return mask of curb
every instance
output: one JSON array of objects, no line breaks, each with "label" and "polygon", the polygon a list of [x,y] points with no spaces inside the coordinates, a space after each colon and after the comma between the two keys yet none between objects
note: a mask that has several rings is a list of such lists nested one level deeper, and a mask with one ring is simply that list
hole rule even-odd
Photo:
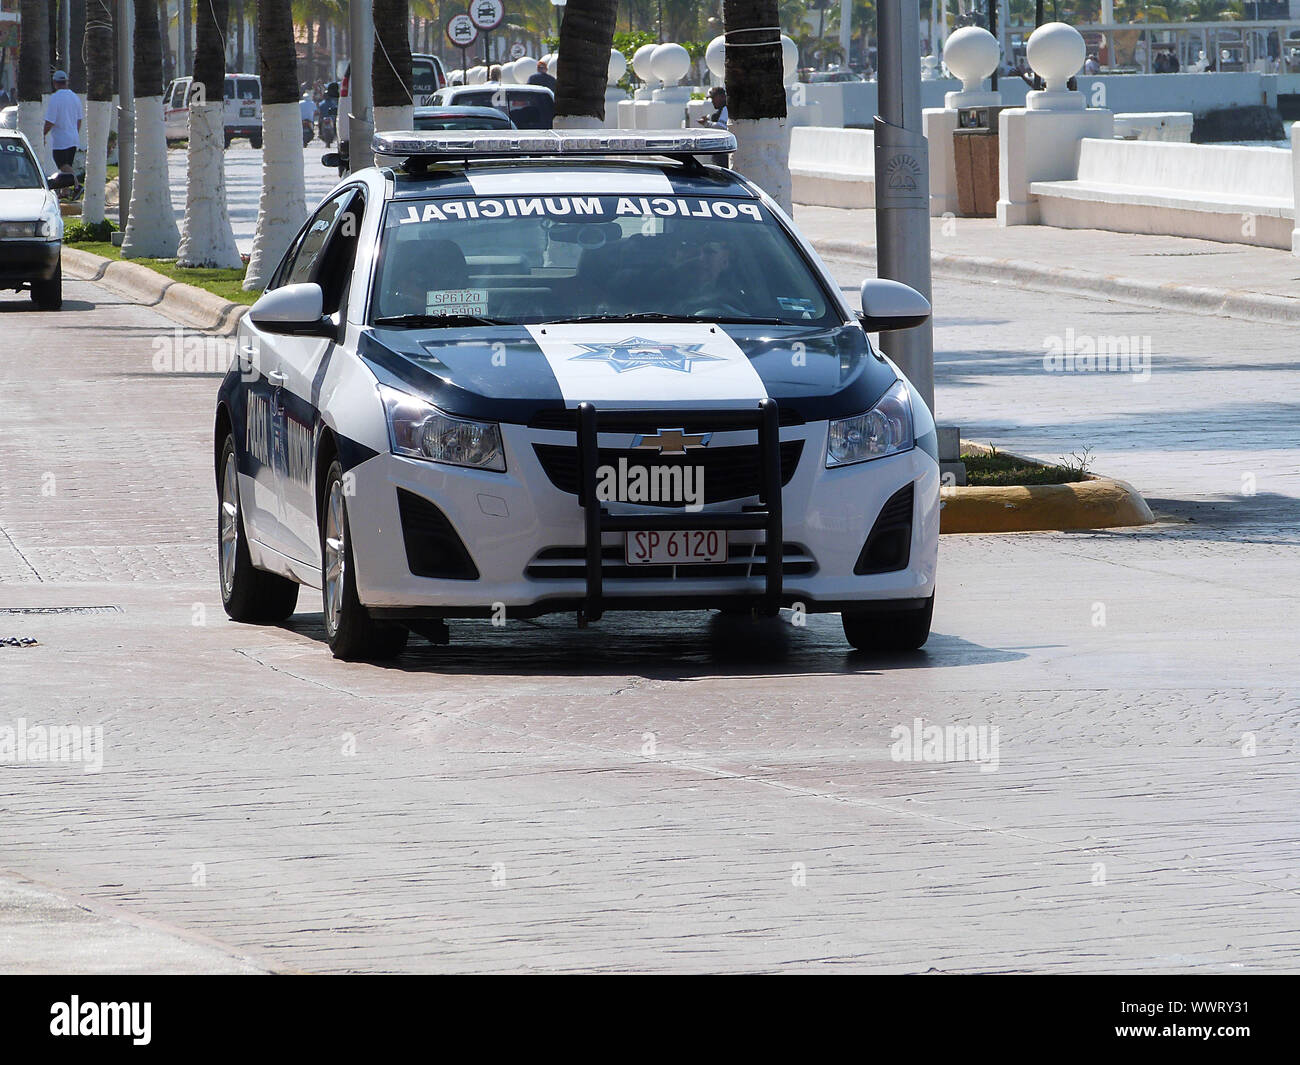
[{"label": "curb", "polygon": [[231,302],[205,290],[170,278],[138,263],[107,258],[65,245],[62,252],[64,266],[73,269],[75,279],[101,283],[138,304],[154,308],[168,317],[183,324],[219,335],[233,335],[239,320],[249,308],[245,305]]},{"label": "curb", "polygon": [[1098,477],[1084,482],[1050,485],[1012,486],[953,486],[941,488],[941,533],[991,533],[1029,531],[1054,531],[1127,527],[1152,524],[1156,521],[1144,498],[1129,483],[1109,478]]},{"label": "curb", "polygon": [[[1108,275],[1061,266],[1049,268],[1016,260],[979,256],[966,256],[931,252],[932,272],[938,276],[981,281],[997,280],[1014,282],[1024,287],[1064,293],[1095,296],[1152,307],[1210,315],[1224,315],[1273,324],[1300,324],[1300,300],[1239,290],[1209,288]],[[821,238],[810,241],[818,253],[851,259],[875,265],[876,246],[838,238]]]}]

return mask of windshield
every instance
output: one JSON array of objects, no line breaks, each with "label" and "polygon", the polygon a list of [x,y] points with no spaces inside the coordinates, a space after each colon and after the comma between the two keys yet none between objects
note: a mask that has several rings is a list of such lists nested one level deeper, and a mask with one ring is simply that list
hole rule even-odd
[{"label": "windshield", "polygon": [[790,324],[838,324],[838,315],[817,277],[785,232],[757,201],[705,197],[521,196],[397,201],[387,207],[373,305],[373,320],[425,315],[488,318],[497,322],[534,323],[591,318],[664,318]]},{"label": "windshield", "polygon": [[40,174],[34,160],[24,144],[14,139],[7,138],[0,142],[0,189],[26,189],[43,187]]},{"label": "windshield", "polygon": [[477,130],[493,128],[509,128],[510,121],[505,115],[498,113],[489,115],[416,115],[414,119],[414,128],[422,131],[435,130]]}]

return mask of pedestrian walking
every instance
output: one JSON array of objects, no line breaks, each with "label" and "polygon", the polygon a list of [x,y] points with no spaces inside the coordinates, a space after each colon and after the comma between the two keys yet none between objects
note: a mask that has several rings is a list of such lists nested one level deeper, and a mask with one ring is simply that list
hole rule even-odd
[{"label": "pedestrian walking", "polygon": [[44,126],[44,136],[49,139],[53,159],[60,172],[71,174],[79,142],[83,113],[80,99],[68,88],[68,74],[60,68],[53,75],[54,90],[47,104]]}]

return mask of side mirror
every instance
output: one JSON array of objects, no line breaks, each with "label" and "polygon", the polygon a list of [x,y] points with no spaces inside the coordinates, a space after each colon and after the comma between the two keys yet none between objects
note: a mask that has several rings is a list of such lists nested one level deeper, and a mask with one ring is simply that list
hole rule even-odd
[{"label": "side mirror", "polygon": [[910,329],[925,323],[931,317],[931,306],[928,300],[913,288],[893,280],[869,278],[862,283],[861,290],[862,313],[859,317],[863,327],[868,332],[892,331]]},{"label": "side mirror", "polygon": [[323,154],[320,161],[322,166],[332,169],[336,169],[341,165],[341,159],[339,153],[335,152],[329,152]]},{"label": "side mirror", "polygon": [[314,283],[297,283],[283,286],[265,293],[253,304],[248,313],[252,323],[267,332],[292,335],[335,336],[334,324],[323,316],[323,295],[321,287]]}]

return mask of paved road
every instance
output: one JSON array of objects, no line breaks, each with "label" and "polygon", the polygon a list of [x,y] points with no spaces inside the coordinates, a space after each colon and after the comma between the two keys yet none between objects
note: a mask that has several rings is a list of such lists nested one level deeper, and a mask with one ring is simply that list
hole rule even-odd
[{"label": "paved road", "polygon": [[[246,141],[237,139],[226,152],[226,178],[229,210],[237,245],[241,252],[246,254],[251,251],[255,231],[261,187],[262,152],[249,147]],[[308,206],[313,208],[338,181],[337,171],[320,166],[320,156],[331,149],[315,139],[304,151],[304,172]],[[168,171],[173,205],[179,226],[183,220],[186,195],[186,150],[179,148],[168,151]]]},{"label": "paved road", "polygon": [[[209,425],[215,378],[153,373],[153,344],[172,324],[76,281],[57,320],[0,299],[8,344],[0,355],[0,636],[35,636],[37,647],[1,647],[0,719],[104,726],[104,771],[34,761],[0,767],[0,867],[227,945],[257,965],[315,971],[509,970],[1294,971],[1300,915],[1295,779],[1300,672],[1296,659],[1299,493],[1280,455],[1292,444],[1286,397],[1297,393],[1296,331],[941,282],[939,410],[977,439],[1049,455],[1093,442],[1101,468],[1133,479],[1178,521],[1131,532],[944,537],[935,634],[923,655],[879,659],[848,653],[835,619],[732,627],[700,614],[613,616],[584,633],[568,618],[507,625],[455,622],[450,649],[419,647],[394,668],[334,662],[324,647],[318,600],[306,591],[290,625],[265,630],[226,622],[216,593]],[[1156,337],[1150,381],[1035,372],[1044,335],[1069,325]],[[914,721],[999,728],[999,767],[893,760],[891,730]],[[1259,473],[1256,496],[1233,495],[1238,470]]]}]

